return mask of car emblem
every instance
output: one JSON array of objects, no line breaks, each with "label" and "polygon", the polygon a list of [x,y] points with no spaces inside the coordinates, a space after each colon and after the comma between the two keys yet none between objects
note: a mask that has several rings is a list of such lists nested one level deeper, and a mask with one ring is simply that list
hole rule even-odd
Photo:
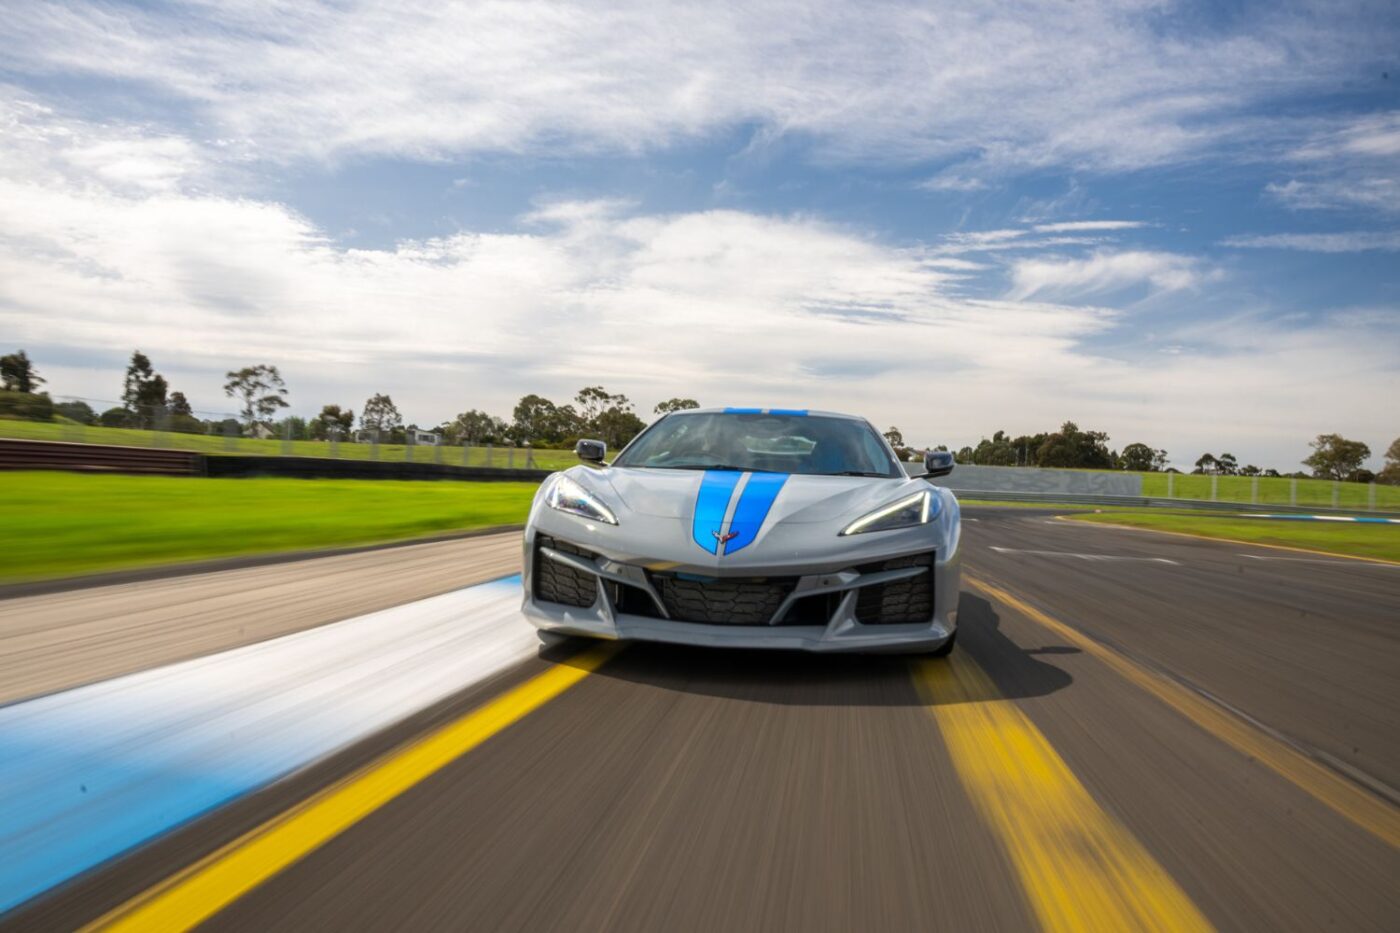
[{"label": "car emblem", "polygon": [[725,544],[737,537],[739,533],[737,531],[725,533],[721,533],[718,529],[711,532],[711,533],[720,544]]}]

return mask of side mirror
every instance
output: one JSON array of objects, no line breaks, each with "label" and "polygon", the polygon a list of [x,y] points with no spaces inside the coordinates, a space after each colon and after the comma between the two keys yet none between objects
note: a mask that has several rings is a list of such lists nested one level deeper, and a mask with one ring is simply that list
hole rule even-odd
[{"label": "side mirror", "polygon": [[924,462],[927,476],[932,477],[943,476],[952,472],[955,464],[953,454],[945,451],[931,451],[925,454]]},{"label": "side mirror", "polygon": [[578,457],[585,462],[604,464],[607,450],[605,443],[599,440],[584,439],[577,442],[575,450]]}]

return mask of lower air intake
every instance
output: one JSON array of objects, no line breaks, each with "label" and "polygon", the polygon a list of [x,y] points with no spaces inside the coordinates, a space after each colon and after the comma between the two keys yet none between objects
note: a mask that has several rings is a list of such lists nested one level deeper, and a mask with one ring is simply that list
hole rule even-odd
[{"label": "lower air intake", "polygon": [[857,567],[862,574],[913,567],[927,568],[924,572],[912,577],[861,588],[858,592],[855,616],[860,623],[869,625],[929,622],[933,612],[932,552]]},{"label": "lower air intake", "polygon": [[727,625],[763,625],[768,623],[796,584],[795,578],[688,579],[669,574],[654,574],[652,580],[671,618],[680,621]]},{"label": "lower air intake", "polygon": [[590,607],[595,603],[597,596],[597,577],[552,559],[543,553],[542,549],[547,547],[559,552],[571,554],[590,560],[596,557],[593,553],[571,544],[543,536],[537,536],[534,566],[534,596],[539,600],[578,607]]}]

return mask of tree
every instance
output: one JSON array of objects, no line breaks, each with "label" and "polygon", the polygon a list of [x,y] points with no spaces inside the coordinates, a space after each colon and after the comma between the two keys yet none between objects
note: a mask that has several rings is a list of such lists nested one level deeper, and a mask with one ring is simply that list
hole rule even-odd
[{"label": "tree", "polygon": [[631,409],[631,404],[625,395],[610,395],[602,386],[590,386],[580,390],[574,400],[578,405],[578,414],[584,425],[591,425],[601,413],[611,408]]},{"label": "tree", "polygon": [[1212,474],[1217,472],[1217,460],[1211,453],[1207,452],[1202,455],[1194,464],[1196,469],[1193,472],[1197,474]]},{"label": "tree", "polygon": [[241,398],[242,402],[241,416],[245,430],[251,431],[260,419],[266,419],[279,409],[288,407],[285,397],[288,391],[276,367],[265,364],[258,365],[228,372],[224,391],[227,396]]},{"label": "tree", "polygon": [[1238,473],[1238,464],[1236,459],[1233,454],[1227,452],[1221,454],[1216,461],[1217,471],[1222,475],[1234,475]]},{"label": "tree", "polygon": [[338,405],[324,405],[320,413],[309,424],[310,437],[317,440],[326,440],[333,437],[339,439],[348,438],[352,430],[355,415],[352,409],[343,409]]},{"label": "tree", "polygon": [[1257,465],[1249,464],[1239,469],[1239,475],[1247,477],[1253,477],[1262,475],[1262,471]]},{"label": "tree", "polygon": [[1074,422],[1066,421],[1058,432],[1052,434],[1043,442],[1036,455],[1037,465],[1043,467],[1080,468],[1112,468],[1112,458],[1106,444],[1108,437],[1107,433],[1095,431],[1081,431]]},{"label": "tree", "polygon": [[172,416],[179,416],[192,417],[193,413],[190,405],[186,397],[183,392],[176,391],[171,393],[169,399],[169,411]]},{"label": "tree", "polygon": [[692,399],[686,398],[672,398],[657,405],[654,409],[654,413],[659,415],[666,414],[677,411],[698,409],[700,406],[698,402]]},{"label": "tree", "polygon": [[480,410],[472,409],[459,414],[451,421],[440,428],[447,441],[454,444],[465,442],[475,445],[493,444],[503,442],[508,436],[509,426],[504,420]]},{"label": "tree", "polygon": [[1124,447],[1120,457],[1122,469],[1132,471],[1145,472],[1154,471],[1156,464],[1156,451],[1144,443],[1133,443]]},{"label": "tree", "polygon": [[902,433],[897,427],[891,426],[883,435],[885,439],[889,442],[890,446],[897,449],[905,447],[905,442]]},{"label": "tree", "polygon": [[388,394],[377,394],[367,400],[361,415],[361,430],[375,433],[375,437],[392,437],[394,431],[402,428],[403,422],[399,411]]},{"label": "tree", "polygon": [[137,349],[133,353],[125,374],[122,401],[136,426],[145,428],[153,426],[160,415],[164,412],[167,401],[168,384],[164,377],[154,371],[150,359]]},{"label": "tree", "polygon": [[1365,443],[1346,439],[1336,433],[1320,435],[1309,445],[1315,452],[1301,463],[1312,469],[1314,476],[1321,478],[1337,480],[1347,480],[1361,468],[1362,463],[1370,456],[1370,449]]},{"label": "tree", "polygon": [[1400,437],[1390,444],[1385,454],[1386,464],[1377,475],[1377,482],[1393,485],[1400,485]]},{"label": "tree", "polygon": [[645,428],[645,423],[629,409],[611,407],[597,416],[590,427],[591,431],[611,449],[620,449]]},{"label": "tree", "polygon": [[536,394],[530,394],[521,398],[512,411],[511,435],[518,441],[544,440],[551,435],[558,420],[558,407],[551,401]]},{"label": "tree", "polygon": [[25,393],[35,393],[39,385],[45,382],[40,376],[24,350],[20,350],[15,353],[0,356],[0,383],[4,390]]}]

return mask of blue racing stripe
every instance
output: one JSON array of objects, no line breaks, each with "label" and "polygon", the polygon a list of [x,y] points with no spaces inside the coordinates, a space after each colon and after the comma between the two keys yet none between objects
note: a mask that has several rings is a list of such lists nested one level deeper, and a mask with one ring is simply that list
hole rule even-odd
[{"label": "blue racing stripe", "polygon": [[737,505],[728,531],[736,536],[725,545],[725,556],[733,553],[754,542],[778,494],[788,478],[786,473],[753,473],[750,477]]},{"label": "blue racing stripe", "polygon": [[717,554],[719,541],[715,534],[723,530],[723,525],[729,502],[742,474],[737,471],[710,470],[705,472],[697,496],[692,526],[692,536],[696,543],[712,554]]},{"label": "blue racing stripe", "polygon": [[808,410],[804,409],[781,409],[776,408],[768,410],[768,413],[774,415],[797,416],[808,416]]},{"label": "blue racing stripe", "polygon": [[759,408],[749,408],[727,407],[723,410],[725,414],[761,414],[763,410]]}]

